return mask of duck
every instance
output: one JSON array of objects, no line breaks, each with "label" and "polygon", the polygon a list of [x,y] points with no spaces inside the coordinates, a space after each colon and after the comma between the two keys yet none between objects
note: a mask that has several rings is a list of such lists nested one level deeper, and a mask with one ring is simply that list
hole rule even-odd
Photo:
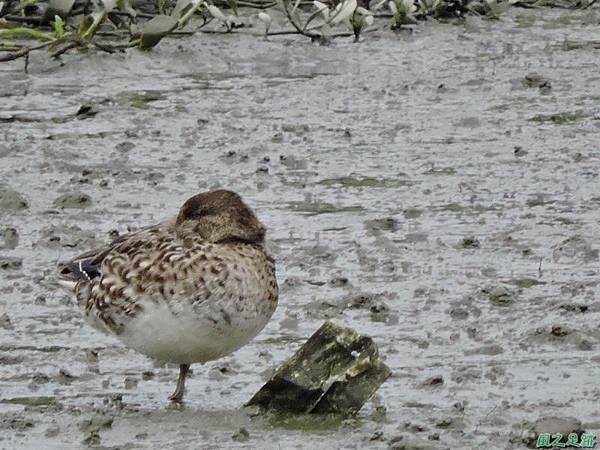
[{"label": "duck", "polygon": [[237,193],[221,189],[197,194],[185,201],[176,215],[159,223],[120,236],[106,246],[86,252],[58,266],[58,284],[73,295],[87,322],[96,329],[114,336],[126,346],[155,360],[179,365],[179,374],[175,390],[169,399],[174,402],[182,402],[185,390],[185,382],[192,364],[209,362],[230,354],[245,345],[260,333],[275,312],[278,302],[278,286],[274,259],[265,250],[266,228]]}]

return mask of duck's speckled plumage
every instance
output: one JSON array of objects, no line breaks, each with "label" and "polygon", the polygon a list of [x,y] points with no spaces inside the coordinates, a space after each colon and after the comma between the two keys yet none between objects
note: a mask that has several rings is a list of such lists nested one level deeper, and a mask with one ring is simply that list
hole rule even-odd
[{"label": "duck's speckled plumage", "polygon": [[237,194],[227,191],[214,191],[193,196],[182,207],[177,217],[119,238],[107,247],[86,253],[63,265],[60,276],[62,284],[72,289],[87,318],[95,328],[114,334],[125,344],[150,357],[181,364],[183,379],[190,363],[211,361],[234,351],[248,342],[266,325],[277,305],[278,293],[274,262],[263,249],[265,229]]}]

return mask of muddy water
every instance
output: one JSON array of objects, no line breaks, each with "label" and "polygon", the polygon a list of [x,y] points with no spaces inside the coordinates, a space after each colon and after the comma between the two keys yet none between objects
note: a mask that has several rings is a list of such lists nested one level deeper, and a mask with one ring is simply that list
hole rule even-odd
[{"label": "muddy water", "polygon": [[[295,38],[265,40],[241,35],[197,37],[163,42],[154,52],[117,55],[71,55],[63,67],[36,54],[24,76],[21,61],[0,66],[0,147],[2,190],[1,229],[11,227],[1,252],[0,313],[0,448],[281,448],[439,448],[519,448],[528,424],[545,415],[574,416],[590,431],[600,431],[597,301],[599,179],[597,50],[564,50],[563,39],[593,39],[596,13],[514,10],[504,20],[422,25],[412,34],[374,33],[357,45],[341,39],[328,48]],[[224,186],[241,192],[270,229],[271,249],[278,262],[282,301],[271,323],[253,343],[223,360],[194,368],[184,408],[170,408],[165,399],[175,385],[176,369],[155,364],[85,325],[66,295],[52,287],[55,262],[107,241],[111,230],[124,231],[169,217],[192,192]],[[355,420],[262,418],[240,409],[276,366],[328,317],[374,337],[394,374]],[[547,89],[523,78],[535,71],[552,85]],[[73,115],[82,104],[91,104],[97,114],[77,118]]]}]

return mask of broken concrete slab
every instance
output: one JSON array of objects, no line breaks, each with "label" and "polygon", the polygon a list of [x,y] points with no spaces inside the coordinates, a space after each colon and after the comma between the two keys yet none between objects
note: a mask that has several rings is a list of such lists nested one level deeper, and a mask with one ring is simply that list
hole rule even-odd
[{"label": "broken concrete slab", "polygon": [[299,413],[329,413],[352,414],[357,412],[391,374],[390,369],[379,359],[377,347],[371,338],[361,335],[352,329],[327,321],[313,334],[301,348],[280,367],[272,377],[253,397],[246,406],[258,406],[264,410]]}]

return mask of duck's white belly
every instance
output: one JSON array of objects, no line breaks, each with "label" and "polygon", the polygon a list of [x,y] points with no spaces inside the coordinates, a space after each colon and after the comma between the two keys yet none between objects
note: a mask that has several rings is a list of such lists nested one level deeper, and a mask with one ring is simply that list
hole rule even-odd
[{"label": "duck's white belly", "polygon": [[191,249],[170,243],[168,249],[132,256],[117,255],[103,262],[101,277],[76,289],[86,309],[86,316],[95,326],[115,335],[126,345],[146,355],[159,360],[183,364],[209,361],[233,352],[254,338],[264,328],[277,306],[278,290],[273,263],[261,249],[246,245],[199,245]]},{"label": "duck's white belly", "polygon": [[[240,348],[254,338],[265,326],[273,313],[274,308],[247,307],[240,312],[233,301],[199,305],[193,306],[188,300],[172,304],[145,302],[143,310],[139,311],[124,327],[118,338],[126,345],[154,359],[181,364],[188,363],[205,362],[219,358]],[[268,301],[262,299],[255,305],[264,304]]]}]

